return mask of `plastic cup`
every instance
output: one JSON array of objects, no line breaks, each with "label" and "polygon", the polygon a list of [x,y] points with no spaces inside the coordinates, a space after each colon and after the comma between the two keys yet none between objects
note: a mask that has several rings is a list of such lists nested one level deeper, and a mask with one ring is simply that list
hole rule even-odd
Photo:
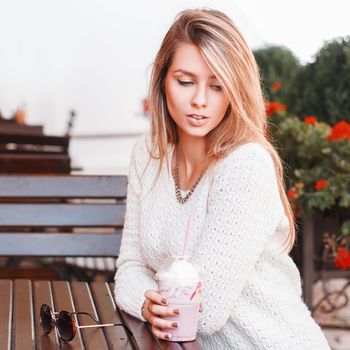
[{"label": "plastic cup", "polygon": [[201,289],[202,283],[199,275],[192,265],[188,260],[188,256],[172,256],[167,259],[156,274],[156,279],[158,283],[158,290],[162,297],[167,299],[169,307],[179,309],[179,315],[162,317],[166,320],[178,323],[178,327],[162,329],[163,331],[171,334],[169,341],[179,342],[184,341],[192,341],[196,339],[198,316],[201,298]]}]

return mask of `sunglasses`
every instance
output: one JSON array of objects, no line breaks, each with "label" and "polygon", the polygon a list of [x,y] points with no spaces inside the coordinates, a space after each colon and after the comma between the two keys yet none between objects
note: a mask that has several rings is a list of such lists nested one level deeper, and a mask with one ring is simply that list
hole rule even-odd
[{"label": "sunglasses", "polygon": [[[126,326],[122,324],[118,323],[114,324],[103,324],[92,315],[86,312],[66,312],[68,311],[53,312],[50,306],[44,303],[40,308],[40,323],[41,329],[44,334],[49,334],[53,330],[56,325],[59,337],[64,341],[68,342],[72,340],[75,336],[78,329],[91,328],[104,327],[119,326],[123,326],[130,336],[134,336],[130,329]],[[78,326],[75,321],[72,315],[86,315],[93,319],[97,324],[95,325]]]}]

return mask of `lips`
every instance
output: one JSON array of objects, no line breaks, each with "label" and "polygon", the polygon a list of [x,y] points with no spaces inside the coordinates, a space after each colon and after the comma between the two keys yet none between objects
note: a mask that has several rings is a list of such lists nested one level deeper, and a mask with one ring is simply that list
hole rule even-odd
[{"label": "lips", "polygon": [[207,123],[209,119],[209,117],[203,115],[193,114],[188,114],[190,115],[186,115],[188,121],[191,126],[195,126],[196,127],[201,126]]},{"label": "lips", "polygon": [[208,117],[203,115],[195,114],[189,114],[186,116],[193,118],[197,120],[207,119]]}]

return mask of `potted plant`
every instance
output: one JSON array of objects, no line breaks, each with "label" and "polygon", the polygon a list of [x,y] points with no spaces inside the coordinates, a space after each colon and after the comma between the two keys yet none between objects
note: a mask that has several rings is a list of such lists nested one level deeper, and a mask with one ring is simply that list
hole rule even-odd
[{"label": "potted plant", "polygon": [[350,268],[350,253],[349,249],[350,239],[350,124],[343,119],[332,126],[325,122],[318,121],[316,116],[305,116],[303,119],[289,112],[287,106],[278,101],[278,95],[281,85],[277,82],[272,85],[271,91],[275,91],[275,100],[267,102],[266,111],[269,118],[269,128],[268,133],[272,142],[280,152],[281,157],[285,162],[285,179],[289,198],[297,221],[312,216],[315,223],[316,233],[315,242],[316,266],[318,270],[321,266],[321,257],[325,248],[327,248],[327,261],[329,269],[333,266],[345,270]]}]

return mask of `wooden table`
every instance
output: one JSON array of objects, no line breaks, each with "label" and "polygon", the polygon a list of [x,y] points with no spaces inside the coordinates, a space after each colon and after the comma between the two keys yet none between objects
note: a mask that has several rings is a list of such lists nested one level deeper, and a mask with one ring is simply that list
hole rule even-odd
[{"label": "wooden table", "polygon": [[[0,280],[0,349],[14,349],[19,350],[40,349],[44,350],[59,349],[85,349],[102,350],[106,349],[141,350],[159,350],[163,349],[176,350],[204,350],[197,341],[180,343],[160,341],[151,333],[149,325],[119,310],[112,297],[113,286],[103,282],[95,282],[90,285],[84,282],[48,281],[33,281],[21,279],[19,280]],[[40,307],[43,303],[50,304],[55,311],[82,311],[91,313],[103,323],[122,323],[128,326],[134,334],[134,339],[127,334],[123,327],[118,326],[103,328],[90,328],[78,330],[74,339],[68,343],[60,341],[55,330],[48,335],[43,335],[40,330],[39,321],[39,313]],[[77,325],[89,325],[93,323],[87,315],[79,315]]]}]

